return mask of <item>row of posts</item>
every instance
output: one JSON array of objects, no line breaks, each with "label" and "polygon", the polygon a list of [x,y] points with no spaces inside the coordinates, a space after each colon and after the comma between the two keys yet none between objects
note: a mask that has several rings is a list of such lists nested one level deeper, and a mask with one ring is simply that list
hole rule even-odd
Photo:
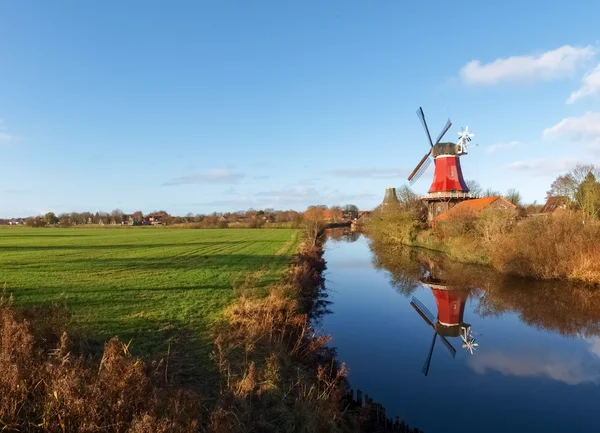
[{"label": "row of posts", "polygon": [[353,389],[351,389],[347,397],[348,401],[355,406],[364,408],[368,411],[372,427],[377,429],[377,431],[384,432],[418,433],[422,433],[424,432],[417,428],[412,428],[398,417],[392,418],[388,418],[386,415],[386,409],[381,404],[376,402],[366,394],[357,389],[355,398]]}]

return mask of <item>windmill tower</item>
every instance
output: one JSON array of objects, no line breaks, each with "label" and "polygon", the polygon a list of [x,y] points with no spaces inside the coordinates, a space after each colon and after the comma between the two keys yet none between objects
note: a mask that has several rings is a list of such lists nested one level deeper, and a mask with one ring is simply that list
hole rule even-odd
[{"label": "windmill tower", "polygon": [[411,186],[417,181],[429,166],[433,158],[435,165],[433,180],[427,195],[423,198],[427,204],[428,210],[428,221],[432,220],[439,215],[447,211],[459,202],[472,197],[463,177],[459,157],[468,153],[467,146],[474,134],[469,131],[468,126],[458,133],[459,139],[457,143],[447,142],[440,142],[443,137],[452,125],[450,118],[434,143],[431,138],[422,108],[420,107],[416,112],[425,130],[430,146],[429,150],[414,169],[408,178]]},{"label": "windmill tower", "polygon": [[384,198],[382,204],[382,209],[391,205],[396,206],[400,204],[399,200],[397,196],[396,189],[392,187],[387,187],[385,193]]},{"label": "windmill tower", "polygon": [[458,290],[445,284],[443,280],[436,278],[437,268],[431,263],[429,275],[421,280],[426,285],[431,289],[436,301],[438,313],[437,319],[424,304],[415,297],[412,298],[411,305],[426,323],[433,328],[434,332],[433,339],[426,360],[422,369],[423,374],[427,377],[429,370],[432,356],[438,335],[453,359],[456,354],[456,350],[446,338],[461,336],[463,343],[461,347],[472,354],[475,349],[478,345],[473,337],[471,333],[471,325],[464,322],[464,312],[468,294],[462,290]]}]

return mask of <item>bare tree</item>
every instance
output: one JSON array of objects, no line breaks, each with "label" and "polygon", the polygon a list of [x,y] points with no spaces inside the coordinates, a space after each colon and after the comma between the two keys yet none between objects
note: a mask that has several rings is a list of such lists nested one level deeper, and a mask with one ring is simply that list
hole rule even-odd
[{"label": "bare tree", "polygon": [[497,191],[490,188],[487,188],[482,194],[483,197],[488,197],[501,196],[501,193]]},{"label": "bare tree", "polygon": [[592,174],[596,179],[600,178],[600,167],[592,164],[578,164],[572,170],[565,174],[558,176],[552,183],[549,191],[547,191],[547,198],[555,196],[567,196],[571,201],[575,200],[575,195],[579,187],[586,178],[588,174]]},{"label": "bare tree", "polygon": [[475,197],[480,197],[483,193],[483,189],[478,181],[474,180],[466,180],[465,182],[467,187],[472,195]]},{"label": "bare tree", "polygon": [[506,194],[504,196],[505,199],[511,203],[516,206],[520,206],[521,204],[522,199],[521,195],[518,190],[512,188],[507,190]]}]

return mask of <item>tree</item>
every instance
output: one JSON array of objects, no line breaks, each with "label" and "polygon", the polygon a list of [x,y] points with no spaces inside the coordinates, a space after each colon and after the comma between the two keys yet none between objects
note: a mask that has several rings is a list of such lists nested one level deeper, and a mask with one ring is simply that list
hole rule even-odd
[{"label": "tree", "polygon": [[117,224],[121,224],[124,220],[124,214],[122,210],[118,209],[114,209],[111,213],[112,218],[115,223]]},{"label": "tree", "polygon": [[337,222],[343,219],[343,212],[341,207],[337,206],[333,206],[329,209],[332,221],[333,222]]},{"label": "tree", "polygon": [[352,204],[347,204],[341,209],[343,209],[344,217],[348,219],[353,219],[358,217],[359,208],[356,205]]},{"label": "tree", "polygon": [[325,225],[324,216],[324,210],[322,206],[309,206],[304,213],[304,225],[305,223],[307,241],[313,244],[313,246],[317,242],[319,234]]},{"label": "tree", "polygon": [[406,185],[402,185],[401,187],[397,188],[397,196],[400,203],[400,207],[406,210],[417,210],[419,209],[424,205],[419,195],[413,192],[410,187]]},{"label": "tree", "polygon": [[467,187],[472,195],[475,197],[480,197],[483,193],[483,189],[478,181],[474,180],[466,180],[465,182]]},{"label": "tree", "polygon": [[72,216],[67,213],[61,213],[58,217],[59,222],[62,228],[63,227],[67,227],[71,226],[72,222],[71,217]]},{"label": "tree", "polygon": [[138,223],[142,222],[144,219],[143,213],[141,211],[137,211],[132,214],[133,221]]},{"label": "tree", "polygon": [[522,199],[521,195],[518,190],[512,188],[507,190],[506,194],[504,196],[505,199],[511,203],[516,206],[520,206],[521,204]]},{"label": "tree", "polygon": [[547,198],[555,196],[567,196],[571,201],[575,201],[575,196],[581,183],[585,180],[590,172],[596,179],[600,177],[600,167],[592,164],[579,164],[567,173],[559,176],[554,180],[549,191],[547,191]]},{"label": "tree", "polygon": [[596,180],[596,176],[590,170],[584,180],[580,183],[574,196],[574,202],[576,207],[593,218],[600,217],[600,183]]},{"label": "tree", "polygon": [[488,188],[482,193],[483,197],[490,197],[501,196],[501,193],[497,191],[490,188]]},{"label": "tree", "polygon": [[53,225],[58,223],[60,221],[59,220],[55,214],[53,213],[55,212],[49,212],[44,215],[44,220],[46,223],[47,224]]},{"label": "tree", "polygon": [[546,199],[556,196],[567,196],[572,200],[577,190],[578,184],[574,177],[570,173],[566,173],[568,174],[558,176],[552,183],[550,189],[546,194]]}]

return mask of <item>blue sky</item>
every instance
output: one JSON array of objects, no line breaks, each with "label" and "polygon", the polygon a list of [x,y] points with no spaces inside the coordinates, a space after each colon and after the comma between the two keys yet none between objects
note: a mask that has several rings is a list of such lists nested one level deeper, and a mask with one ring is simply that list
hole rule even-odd
[{"label": "blue sky", "polygon": [[[310,204],[354,204],[367,209],[380,203],[386,186],[400,186],[427,149],[427,142],[415,111],[422,104],[434,137],[450,115],[454,125],[447,136],[455,140],[459,127],[469,125],[479,146],[462,159],[464,176],[496,190],[519,189],[527,201],[542,201],[553,178],[578,162],[600,163],[600,46],[597,19],[600,14],[600,2],[503,1],[499,2],[448,2],[348,1],[204,1],[50,2],[14,1],[0,3],[0,155],[4,177],[0,189],[0,217],[71,211],[122,209],[127,212],[164,209],[174,214],[196,213],[270,207],[303,209]],[[415,186],[416,192],[426,192],[432,176],[428,171]]]}]

